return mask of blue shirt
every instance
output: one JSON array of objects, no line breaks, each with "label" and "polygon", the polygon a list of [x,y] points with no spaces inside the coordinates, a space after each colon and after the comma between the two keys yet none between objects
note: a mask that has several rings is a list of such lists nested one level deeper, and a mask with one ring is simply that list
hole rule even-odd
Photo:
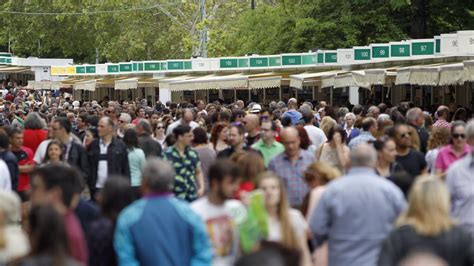
[{"label": "blue shirt", "polygon": [[329,183],[310,219],[310,227],[314,236],[314,242],[318,246],[329,240],[329,265],[343,266],[350,265],[376,265],[382,241],[386,238],[392,229],[394,221],[405,208],[406,204],[403,194],[400,189],[391,182],[375,174],[374,169],[361,167],[349,169],[348,174]]},{"label": "blue shirt", "polygon": [[373,137],[371,133],[366,131],[360,131],[359,135],[351,140],[348,145],[349,148],[351,149],[358,145],[362,143],[366,143],[377,140]]},{"label": "blue shirt", "polygon": [[131,181],[131,185],[132,187],[136,187],[141,185],[142,171],[142,167],[146,160],[146,158],[145,154],[143,150],[138,148],[134,148],[133,150],[128,150],[128,158],[130,171]]},{"label": "blue shirt", "polygon": [[187,265],[198,266],[211,265],[212,259],[212,251],[205,227],[201,218],[191,209],[187,203],[171,196],[163,195],[159,196],[146,197],[135,202],[120,213],[117,223],[114,238],[114,246],[117,256],[118,264],[130,266],[147,265]]},{"label": "blue shirt", "polygon": [[271,160],[267,168],[284,180],[288,194],[288,198],[291,206],[295,207],[299,207],[302,203],[305,196],[308,192],[308,188],[304,180],[303,175],[309,165],[312,164],[315,160],[314,154],[304,150],[300,150],[300,155],[298,160],[291,162],[287,156],[284,152],[278,155]]}]

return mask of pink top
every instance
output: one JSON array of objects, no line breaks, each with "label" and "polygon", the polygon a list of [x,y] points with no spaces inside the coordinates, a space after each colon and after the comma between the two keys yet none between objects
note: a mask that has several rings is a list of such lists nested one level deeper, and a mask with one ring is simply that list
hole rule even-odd
[{"label": "pink top", "polygon": [[471,148],[469,144],[465,144],[463,152],[462,152],[461,156],[457,157],[454,152],[452,148],[452,145],[448,145],[444,147],[441,148],[436,159],[435,166],[436,169],[445,172],[453,162],[463,157],[467,154],[471,152]]}]

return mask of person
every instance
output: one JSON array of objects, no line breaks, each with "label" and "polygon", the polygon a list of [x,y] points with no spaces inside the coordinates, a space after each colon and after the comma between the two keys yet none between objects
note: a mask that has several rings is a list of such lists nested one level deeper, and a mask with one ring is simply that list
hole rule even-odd
[{"label": "person", "polygon": [[78,117],[76,119],[76,123],[77,129],[76,136],[81,140],[79,141],[83,142],[87,127],[87,113],[80,113]]},{"label": "person", "polygon": [[191,127],[191,131],[192,130],[197,127],[199,127],[199,124],[194,121],[193,122],[194,117],[191,109],[185,108],[181,113],[181,118],[168,126],[166,133],[166,135],[169,135],[173,133],[174,128],[175,128],[179,125],[187,125]]},{"label": "person", "polygon": [[377,265],[384,266],[399,265],[400,261],[415,251],[422,250],[428,250],[439,257],[446,261],[448,265],[474,265],[474,241],[460,226],[456,225],[454,221],[450,216],[450,196],[448,190],[441,180],[435,177],[423,176],[416,180],[410,193],[407,208],[398,219],[396,224],[397,228],[391,232],[387,239],[383,242]]},{"label": "person", "polygon": [[436,112],[437,119],[435,123],[433,124],[433,128],[444,128],[451,129],[451,124],[452,123],[448,122],[449,116],[449,108],[446,106],[442,105],[440,106],[439,106]]},{"label": "person", "polygon": [[274,121],[266,120],[262,120],[260,126],[260,134],[261,136],[259,140],[251,146],[251,148],[261,153],[263,157],[265,167],[268,167],[270,160],[276,156],[284,151],[284,146],[280,143],[275,140],[276,135],[278,134],[276,131],[277,127]]},{"label": "person", "polygon": [[141,189],[144,197],[124,209],[119,215],[114,236],[114,248],[117,255],[118,265],[210,265],[212,261],[212,251],[204,224],[201,218],[190,208],[188,204],[172,196],[173,183],[175,176],[174,168],[170,163],[156,158],[151,158],[144,164]]},{"label": "person", "polygon": [[142,149],[138,148],[138,137],[134,129],[130,128],[130,129],[125,130],[123,140],[127,147],[128,153],[128,160],[129,164],[131,185],[137,198],[139,197],[139,189],[141,182],[141,175],[142,175],[141,171],[146,159],[145,153]]},{"label": "person", "polygon": [[24,146],[31,149],[35,153],[39,145],[43,141],[47,138],[48,132],[43,128],[47,128],[46,127],[45,123],[37,112],[32,112],[27,115],[25,120],[24,127]]},{"label": "person", "polygon": [[63,146],[64,152],[64,161],[68,163],[71,166],[77,168],[80,172],[84,181],[87,180],[89,172],[89,165],[86,151],[84,147],[72,136],[71,132],[72,128],[69,120],[63,117],[58,117],[52,122],[53,137],[61,142]]},{"label": "person", "polygon": [[429,137],[429,132],[423,127],[425,119],[423,112],[420,108],[416,107],[409,109],[406,114],[406,118],[409,125],[415,129],[418,135],[420,142],[420,150],[424,155],[427,151],[427,144]]},{"label": "person", "polygon": [[[315,162],[308,166],[304,174],[304,178],[310,190],[305,200],[307,204],[303,204],[302,211],[304,215],[307,222],[309,223],[310,218],[321,197],[324,192],[325,188],[328,183],[341,175],[341,174],[337,169],[332,167],[326,163],[322,162]],[[313,252],[313,259],[315,263],[312,265],[327,265],[328,253],[328,247],[327,243],[322,245]]]},{"label": "person", "polygon": [[86,132],[84,137],[83,144],[86,149],[88,149],[91,143],[95,140],[99,138],[97,127],[91,126],[86,129]]},{"label": "person", "polygon": [[30,250],[30,246],[27,235],[18,225],[21,219],[20,215],[21,204],[19,196],[15,193],[11,191],[0,190],[0,260],[0,264],[5,265],[13,262],[17,259],[27,255]]},{"label": "person", "polygon": [[321,145],[327,141],[327,138],[323,131],[319,128],[315,126],[314,125],[315,120],[314,116],[311,112],[307,112],[303,114],[303,118],[304,122],[305,123],[304,128],[306,131],[312,144],[313,145],[317,148],[321,147],[319,146]]},{"label": "person", "polygon": [[410,183],[404,192],[408,194],[409,189],[415,178],[420,175],[427,173],[427,165],[424,154],[412,148],[411,134],[409,130],[409,126],[405,124],[395,124],[392,128],[387,129],[387,135],[395,140],[397,153],[396,161],[411,178],[411,182]]},{"label": "person", "polygon": [[281,135],[281,141],[285,148],[285,151],[271,159],[268,168],[268,170],[272,171],[283,180],[284,183],[288,192],[289,201],[291,206],[295,208],[299,208],[303,202],[304,197],[308,191],[308,188],[303,179],[303,174],[307,167],[315,160],[314,155],[300,148],[300,140],[298,131],[294,127],[289,127],[282,130]]},{"label": "person", "polygon": [[33,154],[32,150],[24,146],[24,136],[23,131],[19,128],[9,127],[7,129],[10,139],[10,150],[16,157],[18,162],[19,178],[18,187],[17,185],[16,190],[25,204],[22,204],[22,209],[23,207],[25,216],[26,219],[29,198],[27,193],[30,188],[30,174],[34,167]]},{"label": "person", "polygon": [[146,113],[144,108],[142,107],[140,107],[136,112],[136,117],[132,122],[132,124],[136,125],[142,120],[146,120]]},{"label": "person", "polygon": [[162,121],[158,121],[160,122],[157,122],[154,132],[154,138],[157,142],[158,141],[162,148],[163,151],[165,147],[164,147],[166,135],[165,132],[166,130],[165,125]]},{"label": "person", "polygon": [[344,128],[343,128],[346,133],[347,138],[346,143],[347,144],[349,144],[352,139],[356,137],[360,134],[360,130],[359,129],[354,127],[355,122],[356,120],[356,116],[354,113],[350,112],[345,114],[344,119],[345,123],[344,124]]},{"label": "person", "polygon": [[258,175],[265,171],[265,167],[263,159],[260,154],[252,151],[240,151],[233,154],[230,159],[234,162],[238,164],[240,168],[242,177],[239,187],[235,195],[235,199],[244,200],[247,198],[247,194],[255,189]]},{"label": "person", "polygon": [[165,151],[165,159],[171,162],[174,168],[175,168],[176,176],[174,183],[173,191],[176,197],[187,201],[191,202],[202,196],[204,194],[205,190],[204,178],[198,153],[194,150],[191,147],[193,136],[190,126],[183,125],[179,125],[172,131],[176,138],[176,143]]},{"label": "person", "polygon": [[238,259],[234,265],[237,266],[247,266],[251,265],[266,266],[290,266],[301,265],[301,256],[298,251],[287,247],[279,243],[268,241],[262,241],[258,250],[252,252],[248,254],[245,254]]},{"label": "person", "polygon": [[247,146],[252,146],[255,142],[259,140],[260,136],[260,132],[259,125],[260,127],[259,119],[258,115],[252,113],[245,116],[243,122],[242,122],[244,126],[246,133],[246,142]]},{"label": "person", "polygon": [[107,180],[101,193],[99,198],[99,202],[101,210],[101,216],[92,222],[89,229],[86,234],[89,250],[89,266],[112,265],[117,265],[116,256],[113,246],[113,237],[116,224],[119,213],[126,207],[133,202],[135,195],[131,189],[130,184],[125,178],[112,178]]},{"label": "person", "polygon": [[152,129],[150,124],[148,120],[142,119],[136,125],[135,129],[138,136],[139,144],[138,142],[138,147],[144,151],[147,158],[151,157],[152,156],[161,157],[162,155],[162,148],[159,142],[152,138]]},{"label": "person", "polygon": [[57,140],[51,140],[48,145],[47,148],[46,155],[42,164],[40,165],[53,164],[60,164],[64,163],[63,154],[63,146],[61,142]]},{"label": "person", "polygon": [[212,148],[208,142],[207,134],[205,130],[201,128],[194,128],[193,133],[194,137],[192,142],[193,148],[198,154],[205,182],[204,181],[206,190],[209,188],[209,178],[208,174],[209,172],[209,168],[214,161],[215,161],[217,156],[216,151]]},{"label": "person", "polygon": [[283,182],[283,180],[271,172],[263,172],[259,178],[258,183],[258,188],[262,190],[264,194],[264,202],[265,208],[268,214],[268,235],[267,240],[281,243],[285,246],[299,251],[303,260],[302,259],[303,265],[309,265],[310,261],[309,249],[308,249],[306,241],[306,233],[308,229],[308,226],[303,216],[298,210],[290,208]]},{"label": "person", "polygon": [[375,135],[374,136],[375,138],[379,138],[386,134],[385,133],[386,129],[394,125],[394,122],[391,120],[390,115],[383,113],[384,114],[380,114],[377,119],[377,131]]},{"label": "person", "polygon": [[326,116],[321,119],[320,127],[323,131],[327,137],[329,135],[329,131],[334,127],[337,127],[337,123],[334,119],[329,116]]},{"label": "person", "polygon": [[[67,226],[61,216],[55,208],[47,205],[48,206],[37,206],[33,207],[29,215],[31,250],[27,256],[18,263],[19,266],[41,265],[48,265],[57,266],[61,265],[70,266],[78,266],[82,264],[77,260],[70,256],[68,249]],[[83,261],[83,265],[87,264]]]},{"label": "person", "polygon": [[99,139],[94,140],[90,145],[87,152],[90,167],[89,176],[87,180],[92,199],[94,200],[96,192],[102,188],[108,177],[113,175],[122,176],[126,178],[130,178],[130,172],[127,148],[123,141],[113,137],[113,122],[110,117],[104,116],[99,120],[98,131]]},{"label": "person", "polygon": [[232,265],[237,257],[239,250],[239,243],[236,216],[239,212],[246,211],[245,207],[240,201],[232,199],[238,188],[240,176],[239,166],[231,161],[225,160],[219,160],[210,166],[209,171],[209,179],[210,187],[208,195],[197,200],[191,204],[191,208],[201,217],[205,224],[214,252],[213,265]]},{"label": "person", "polygon": [[244,150],[249,150],[249,147],[246,145],[245,140],[245,130],[243,126],[239,125],[231,125],[229,128],[228,141],[229,147],[217,153],[217,158],[229,158],[236,152]]},{"label": "person", "polygon": [[470,145],[466,143],[465,126],[465,122],[461,121],[453,121],[451,129],[451,144],[441,148],[438,153],[435,163],[436,172],[441,175],[444,175],[449,166],[456,161],[470,153],[471,149]]},{"label": "person", "polygon": [[218,153],[223,150],[229,147],[228,143],[227,145],[229,130],[228,125],[223,123],[216,123],[212,129],[211,133],[211,137],[210,140],[212,144],[214,150]]},{"label": "person", "polygon": [[12,191],[12,183],[10,173],[7,165],[1,158],[0,161],[0,190]]},{"label": "person", "polygon": [[287,111],[282,115],[282,119],[286,117],[290,118],[291,119],[291,123],[293,126],[297,124],[301,119],[302,118],[302,114],[298,111],[296,110],[298,106],[297,101],[296,99],[292,98],[288,101],[288,111]]},{"label": "person", "polygon": [[0,160],[2,160],[7,166],[10,177],[10,187],[11,189],[16,191],[18,187],[19,178],[20,174],[19,170],[18,161],[17,157],[9,150],[10,144],[10,140],[6,132],[1,128],[0,129]]},{"label": "person", "polygon": [[425,158],[429,172],[429,173],[434,174],[436,173],[435,163],[440,149],[445,146],[449,144],[451,138],[450,127],[449,128],[441,126],[437,126],[439,127],[434,127],[429,138],[428,143],[427,152]]},{"label": "person", "polygon": [[88,253],[84,234],[80,224],[73,210],[76,206],[78,201],[81,184],[79,172],[73,168],[61,165],[49,165],[37,168],[31,173],[31,206],[53,206],[56,211],[61,215],[66,228],[66,232],[68,243],[69,251],[73,258],[86,265],[88,262]]},{"label": "person", "polygon": [[377,121],[375,118],[371,117],[367,117],[362,120],[362,131],[360,131],[359,135],[351,140],[347,146],[351,149],[355,147],[355,146],[361,143],[366,143],[375,141],[375,137],[373,137],[377,134],[378,126]]},{"label": "person", "polygon": [[[474,216],[472,215],[474,212],[474,190],[472,189],[474,186],[474,181],[472,177],[473,171],[474,153],[472,152],[463,158],[455,162],[448,168],[446,176],[446,183],[451,195],[452,207],[452,216],[458,220],[460,224],[470,233],[474,240]],[[467,143],[474,149],[474,120],[471,119],[466,126],[465,131]]]},{"label": "person", "polygon": [[334,127],[329,130],[328,137],[328,141],[319,147],[316,153],[316,159],[324,162],[337,169],[342,173],[344,173],[349,165],[349,156],[350,150],[345,144],[346,137],[345,132],[342,128],[338,127]]},{"label": "person", "polygon": [[353,148],[350,153],[351,161],[351,168],[347,174],[329,183],[310,219],[310,226],[315,246],[318,247],[328,240],[329,246],[329,265],[375,265],[380,248],[380,244],[390,232],[393,222],[404,209],[406,205],[402,191],[391,182],[382,178],[375,173],[374,169],[377,158],[376,150],[368,144],[362,143]]},{"label": "person", "polygon": [[118,129],[117,127],[116,135],[119,139],[123,139],[126,129],[130,124],[132,119],[129,113],[121,113],[118,119]]}]

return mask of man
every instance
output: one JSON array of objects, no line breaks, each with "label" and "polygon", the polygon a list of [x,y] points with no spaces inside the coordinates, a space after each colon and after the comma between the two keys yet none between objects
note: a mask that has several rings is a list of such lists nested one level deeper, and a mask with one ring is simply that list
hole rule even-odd
[{"label": "man", "polygon": [[245,141],[245,128],[240,125],[231,125],[229,128],[228,138],[227,140],[229,147],[221,151],[217,154],[217,158],[230,158],[235,152],[243,150],[249,150],[248,146],[246,146]]},{"label": "man", "polygon": [[52,127],[53,133],[53,137],[61,142],[64,146],[63,153],[63,158],[70,166],[74,167],[79,170],[83,179],[81,180],[84,182],[87,180],[89,167],[87,154],[85,148],[75,139],[71,133],[72,126],[69,120],[63,117],[57,117],[53,122]]},{"label": "man", "polygon": [[179,125],[172,131],[176,138],[175,144],[164,153],[166,160],[172,163],[176,173],[176,176],[173,189],[175,196],[186,201],[191,202],[204,194],[204,178],[200,163],[199,157],[197,152],[191,148],[193,138],[193,134],[190,127],[185,125]]},{"label": "man", "polygon": [[250,146],[254,144],[260,137],[259,123],[259,119],[258,115],[254,114],[249,114],[244,117],[243,122],[244,127],[247,135],[246,138],[246,142],[247,146]]},{"label": "man", "polygon": [[18,161],[17,157],[11,152],[9,148],[10,146],[10,140],[6,132],[1,128],[0,129],[0,159],[4,161],[7,166],[9,170],[11,181],[11,189],[15,191],[17,190],[19,179],[20,174],[19,170]]},{"label": "man", "polygon": [[[33,153],[31,149],[23,146],[23,142],[24,138],[22,129],[11,127],[7,129],[9,135],[10,141],[10,149],[12,153],[16,156],[18,162],[19,178],[18,186],[16,187],[16,191],[17,191],[23,203],[29,201],[29,197],[28,192],[30,188],[30,174],[34,168]],[[23,207],[26,215],[27,206],[22,205],[22,209]]]},{"label": "man", "polygon": [[127,148],[123,141],[113,137],[114,130],[113,126],[113,122],[110,117],[104,116],[99,120],[98,127],[98,131],[99,139],[94,140],[90,145],[87,152],[89,160],[89,173],[88,184],[92,199],[95,199],[95,195],[96,191],[102,189],[106,181],[109,176],[123,176],[130,179],[130,173]]},{"label": "man", "polygon": [[199,124],[194,121],[193,122],[194,117],[193,113],[191,109],[185,108],[182,112],[181,118],[168,126],[166,133],[166,135],[168,135],[172,133],[174,129],[175,128],[179,125],[186,125],[190,126],[192,130],[200,126],[199,125]]},{"label": "man", "polygon": [[123,139],[127,125],[128,127],[131,122],[132,118],[131,118],[130,114],[126,113],[121,113],[118,119],[118,128],[116,133],[118,138],[121,139]]},{"label": "man", "polygon": [[81,143],[83,142],[87,127],[87,113],[83,112],[77,117],[76,121],[76,125],[77,129],[76,136],[80,139]]},{"label": "man", "polygon": [[140,120],[136,126],[135,129],[138,136],[139,140],[138,144],[139,148],[143,150],[146,156],[146,158],[150,158],[151,156],[160,157],[162,156],[162,148],[159,142],[152,137],[152,129],[150,123],[146,120]]},{"label": "man", "polygon": [[416,107],[408,110],[406,116],[409,125],[413,127],[417,132],[420,142],[420,150],[423,154],[427,152],[427,146],[429,137],[429,133],[425,127],[424,129],[425,117],[423,113],[423,112],[420,108]]},{"label": "man", "polygon": [[203,100],[198,100],[196,103],[196,113],[198,113],[202,112],[207,115],[207,111],[205,109],[205,104]]},{"label": "man", "polygon": [[259,141],[252,145],[252,149],[258,151],[262,154],[264,161],[265,166],[268,167],[270,160],[285,150],[284,146],[280,143],[275,140],[277,134],[276,130],[277,126],[273,121],[269,120],[263,120],[260,127],[261,131],[261,137]]},{"label": "man", "polygon": [[319,246],[328,241],[329,245],[329,265],[376,265],[381,243],[391,231],[394,221],[404,209],[406,205],[402,192],[391,182],[377,175],[374,170],[377,159],[377,154],[374,148],[367,144],[359,144],[351,150],[351,168],[347,175],[330,182],[323,194],[310,220],[310,227],[313,233],[315,245]]},{"label": "man", "polygon": [[212,252],[206,230],[201,218],[190,208],[188,204],[172,196],[173,181],[175,176],[175,172],[171,164],[156,158],[151,158],[144,164],[141,188],[144,197],[123,210],[118,217],[114,240],[114,246],[117,256],[118,264],[134,266],[143,265],[211,265],[212,259]]},{"label": "man", "polygon": [[298,131],[294,127],[289,127],[282,130],[281,135],[281,141],[285,148],[284,152],[271,159],[269,164],[268,169],[273,172],[283,179],[287,189],[289,201],[292,207],[296,208],[300,207],[303,202],[303,200],[308,191],[308,188],[304,181],[303,174],[309,165],[315,161],[314,154],[304,150],[300,149],[300,139]]},{"label": "man", "polygon": [[376,106],[373,106],[369,107],[369,108],[367,112],[367,117],[371,117],[375,119],[377,119],[380,113],[380,109]]},{"label": "man", "polygon": [[387,135],[395,140],[397,153],[396,161],[399,165],[404,171],[403,175],[406,175],[405,179],[403,183],[397,184],[402,190],[406,194],[406,196],[415,178],[420,175],[427,173],[427,164],[424,155],[420,152],[412,148],[412,143],[409,128],[408,130],[408,125],[402,124],[396,124],[395,126],[387,131]]},{"label": "man", "polygon": [[305,123],[304,129],[305,129],[312,144],[317,148],[319,148],[321,144],[325,143],[327,140],[327,138],[324,132],[319,128],[315,126],[314,125],[315,120],[314,115],[310,112],[306,112],[303,114],[303,118]]},{"label": "man", "polygon": [[471,154],[468,155],[452,164],[448,169],[446,177],[446,183],[451,194],[452,208],[452,214],[467,231],[471,233],[473,240],[474,238],[474,180],[473,176],[474,166],[474,120],[470,120],[465,129],[467,143],[473,148]]},{"label": "man", "polygon": [[355,128],[356,116],[354,113],[350,112],[346,114],[345,113],[344,119],[345,123],[343,128],[346,133],[347,138],[346,139],[346,143],[349,144],[349,142],[360,134],[360,132],[358,128]]},{"label": "man", "polygon": [[68,242],[68,247],[72,257],[80,262],[84,265],[88,265],[88,252],[83,231],[78,220],[73,211],[79,199],[80,183],[80,177],[78,172],[72,168],[62,165],[50,165],[36,168],[31,175],[31,185],[32,189],[31,196],[31,205],[38,206],[50,205],[54,207],[58,213],[64,217],[64,221]]},{"label": "man", "polygon": [[213,265],[233,265],[238,253],[239,248],[238,233],[236,219],[238,219],[237,214],[247,212],[242,203],[233,199],[235,194],[239,187],[239,182],[240,174],[238,165],[228,160],[219,160],[209,167],[209,176],[210,190],[207,196],[200,199],[192,203],[191,207],[202,219],[206,225],[207,231],[214,250],[214,254]]},{"label": "man", "polygon": [[449,108],[446,106],[443,105],[439,106],[436,112],[437,121],[433,124],[433,128],[440,128],[438,127],[444,128],[451,129],[451,123],[450,123],[447,121],[449,117]]},{"label": "man", "polygon": [[287,111],[283,114],[282,118],[288,117],[291,119],[291,123],[293,126],[297,124],[301,119],[302,118],[302,114],[296,110],[298,106],[296,99],[292,98],[288,101],[288,111]]},{"label": "man", "polygon": [[349,142],[348,147],[351,149],[358,145],[362,143],[367,143],[372,142],[376,140],[374,136],[376,135],[378,128],[377,122],[375,118],[371,117],[367,117],[362,120],[362,130],[357,137],[354,138]]}]

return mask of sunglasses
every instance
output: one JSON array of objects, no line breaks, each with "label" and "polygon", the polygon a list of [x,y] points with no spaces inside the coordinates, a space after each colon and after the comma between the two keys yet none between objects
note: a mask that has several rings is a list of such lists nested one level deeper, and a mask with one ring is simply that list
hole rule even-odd
[{"label": "sunglasses", "polygon": [[127,123],[124,121],[120,120],[117,122],[122,123]]},{"label": "sunglasses", "polygon": [[403,138],[411,136],[411,132],[405,132],[407,133],[403,133],[399,136],[401,136],[401,138]]},{"label": "sunglasses", "polygon": [[455,133],[451,135],[453,136],[452,137],[455,139],[459,139],[458,138],[464,139],[465,138],[465,134],[460,134]]},{"label": "sunglasses", "polygon": [[157,130],[159,129],[163,129],[165,128],[161,126],[157,126],[156,128]]}]

